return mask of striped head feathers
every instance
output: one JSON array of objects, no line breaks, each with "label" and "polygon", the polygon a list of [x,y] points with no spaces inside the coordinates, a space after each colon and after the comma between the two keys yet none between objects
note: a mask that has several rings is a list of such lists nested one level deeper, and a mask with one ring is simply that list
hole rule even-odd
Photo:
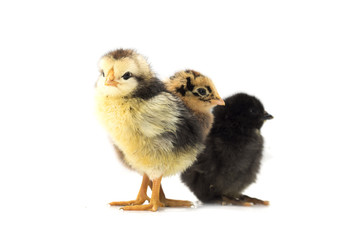
[{"label": "striped head feathers", "polygon": [[225,104],[219,95],[211,79],[194,70],[186,70],[177,72],[172,76],[166,80],[166,88],[170,91],[175,94],[182,99],[182,100],[188,107],[197,111],[209,112],[214,106],[219,105],[223,105]]}]

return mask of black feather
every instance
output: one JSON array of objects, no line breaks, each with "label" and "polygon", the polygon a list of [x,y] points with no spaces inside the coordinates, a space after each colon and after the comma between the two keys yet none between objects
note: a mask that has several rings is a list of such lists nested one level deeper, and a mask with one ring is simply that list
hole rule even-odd
[{"label": "black feather", "polygon": [[182,87],[176,89],[177,93],[178,92],[183,96],[185,96],[186,92],[185,87],[184,89],[184,85],[180,86]]},{"label": "black feather", "polygon": [[211,90],[210,86],[206,86],[207,90],[208,88],[209,93],[212,93],[212,88]]},{"label": "black feather", "polygon": [[[185,106],[181,108],[180,109],[181,114],[180,118],[181,122],[178,127],[175,135],[170,138],[171,140],[172,138],[173,145],[176,149],[185,150],[189,147],[195,146],[197,144],[204,143],[205,140],[203,136],[201,124],[194,114],[193,115],[189,109]],[[170,134],[172,133],[167,133]]]},{"label": "black feather", "polygon": [[188,77],[186,78],[187,82],[186,86],[189,91],[193,91],[194,87],[194,86],[191,82],[191,81],[190,77]]},{"label": "black feather", "polygon": [[255,181],[260,168],[263,148],[263,138],[260,134],[259,131],[263,124],[265,111],[261,102],[257,98],[241,93],[231,96],[225,100],[226,106],[217,106],[214,110],[214,123],[210,133],[206,141],[206,148],[198,157],[197,161],[180,176],[182,180],[199,199],[204,202],[211,202],[220,201],[224,197],[235,199],[240,198],[242,191]]},{"label": "black feather", "polygon": [[132,97],[135,97],[143,99],[143,100],[147,100],[158,95],[159,94],[165,91],[166,91],[165,85],[158,79],[157,78],[153,78],[147,81],[142,80],[144,79],[137,78],[138,83],[139,85],[132,95]]}]

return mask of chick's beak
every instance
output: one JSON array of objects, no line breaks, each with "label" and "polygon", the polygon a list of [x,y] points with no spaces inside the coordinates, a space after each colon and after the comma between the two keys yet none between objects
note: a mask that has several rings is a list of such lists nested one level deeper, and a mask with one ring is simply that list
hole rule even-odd
[{"label": "chick's beak", "polygon": [[212,99],[211,102],[212,105],[220,105],[225,106],[225,104],[224,100],[220,98],[215,98],[217,99]]},{"label": "chick's beak", "polygon": [[264,120],[270,120],[274,118],[273,116],[266,112],[264,112],[264,117],[263,115]]},{"label": "chick's beak", "polygon": [[114,71],[113,67],[112,70],[111,68],[106,76],[106,78],[105,85],[108,86],[115,86],[119,83],[115,81]]}]

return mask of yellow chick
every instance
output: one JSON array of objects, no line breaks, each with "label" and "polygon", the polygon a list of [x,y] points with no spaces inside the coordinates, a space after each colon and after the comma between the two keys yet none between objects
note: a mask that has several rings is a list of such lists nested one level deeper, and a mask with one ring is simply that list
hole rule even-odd
[{"label": "yellow chick", "polygon": [[[159,198],[162,177],[173,175],[184,170],[194,162],[198,153],[204,148],[203,143],[204,139],[199,121],[190,111],[178,97],[166,90],[164,83],[155,77],[144,57],[131,50],[120,49],[108,53],[101,58],[99,63],[100,75],[97,83],[95,96],[96,106],[96,111],[100,121],[107,131],[113,142],[122,152],[124,159],[129,166],[143,175],[143,181],[136,200],[110,203],[113,205],[125,205],[124,210],[150,210],[155,211],[166,204],[161,202]],[[150,180],[153,182],[152,193],[149,204],[142,205],[147,199],[146,191]],[[188,201],[172,202],[176,206],[189,205]]]},{"label": "yellow chick", "polygon": [[[186,70],[177,72],[172,76],[165,80],[167,90],[176,95],[182,100],[200,122],[201,130],[204,138],[207,136],[212,126],[214,116],[213,118],[212,109],[217,105],[224,105],[224,102],[219,95],[211,79],[194,70]],[[168,207],[178,206],[180,202],[177,200],[167,199],[161,185],[160,190],[160,201]],[[124,153],[119,148],[115,146],[116,153],[121,161],[128,167],[127,163],[124,159]],[[182,206],[191,206],[191,203],[184,200]],[[149,185],[152,189],[152,184],[150,181]],[[116,203],[110,203],[113,205]]]}]

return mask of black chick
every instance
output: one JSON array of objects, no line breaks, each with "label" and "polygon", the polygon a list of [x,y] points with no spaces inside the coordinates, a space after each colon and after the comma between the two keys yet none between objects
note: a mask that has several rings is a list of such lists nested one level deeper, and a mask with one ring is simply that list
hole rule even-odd
[{"label": "black chick", "polygon": [[261,163],[263,148],[263,139],[260,130],[265,120],[274,118],[265,111],[261,102],[256,98],[243,93],[239,93],[230,97],[225,100],[225,106],[214,108],[214,123],[210,133],[207,138],[205,150],[197,157],[197,161],[180,176],[182,180],[196,196],[201,201],[207,203],[216,203],[242,205],[247,206],[255,204],[269,205],[269,201],[264,201],[241,194],[251,183],[255,182]]}]

